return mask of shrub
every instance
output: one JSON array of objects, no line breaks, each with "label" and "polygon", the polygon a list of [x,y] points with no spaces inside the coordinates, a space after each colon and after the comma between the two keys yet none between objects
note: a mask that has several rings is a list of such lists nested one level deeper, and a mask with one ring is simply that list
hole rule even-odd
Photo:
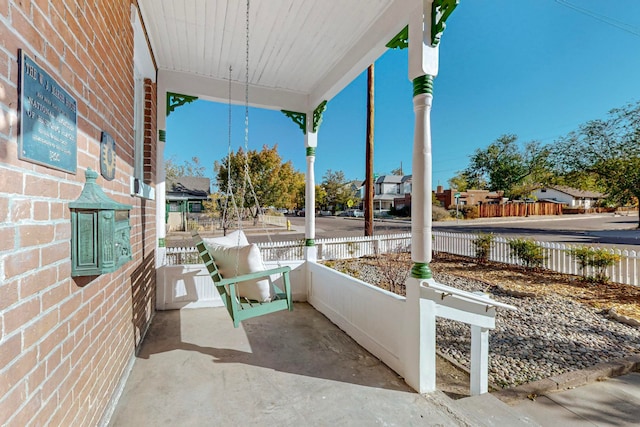
[{"label": "shrub", "polygon": [[479,218],[479,210],[478,206],[473,206],[466,205],[462,206],[461,211],[463,214],[465,219],[475,219]]},{"label": "shrub", "polygon": [[432,217],[433,221],[441,221],[446,220],[450,218],[448,211],[442,207],[433,205],[432,208]]},{"label": "shrub", "polygon": [[[597,249],[587,246],[583,246],[567,250],[567,253],[575,259],[576,259],[581,270],[584,279],[588,281],[600,284],[605,284],[609,282],[609,278],[606,274],[606,269],[621,260],[620,256],[612,253],[604,249]],[[590,267],[595,274],[592,276],[587,274],[588,267]]]},{"label": "shrub", "polygon": [[534,268],[541,267],[545,258],[543,252],[543,248],[533,241],[534,240],[519,238],[515,238],[508,241],[512,256],[516,257],[526,268]]},{"label": "shrub", "polygon": [[495,235],[491,233],[479,233],[476,237],[472,242],[475,247],[475,252],[477,261],[482,264],[488,261],[492,244],[495,238]]}]

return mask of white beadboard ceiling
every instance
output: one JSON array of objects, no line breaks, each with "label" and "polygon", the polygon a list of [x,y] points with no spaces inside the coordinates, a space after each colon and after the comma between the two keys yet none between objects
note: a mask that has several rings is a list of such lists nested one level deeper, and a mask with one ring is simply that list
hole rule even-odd
[{"label": "white beadboard ceiling", "polygon": [[[422,0],[251,0],[249,23],[249,92],[250,104],[265,108],[284,109],[307,112],[312,110],[322,101],[333,97],[386,50],[385,44],[408,23],[410,14],[421,4]],[[230,65],[233,102],[244,103],[244,91],[246,63],[246,0],[137,0],[158,69],[158,79],[161,89],[224,102],[228,99]]]}]

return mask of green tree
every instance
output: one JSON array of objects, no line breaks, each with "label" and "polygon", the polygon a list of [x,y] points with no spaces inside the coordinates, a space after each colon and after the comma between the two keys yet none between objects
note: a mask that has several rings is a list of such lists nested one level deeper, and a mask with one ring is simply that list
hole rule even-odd
[{"label": "green tree", "polygon": [[504,191],[506,196],[512,198],[519,198],[527,196],[538,185],[547,181],[550,175],[551,167],[549,163],[549,149],[536,141],[526,143],[522,149],[518,147],[516,135],[503,135],[484,149],[478,149],[471,157],[469,166],[462,172],[466,177],[468,186],[472,188],[480,188],[483,182],[487,183],[485,187],[492,191]]},{"label": "green tree", "polygon": [[[218,185],[221,193],[226,194],[230,186],[239,209],[242,205],[251,212],[252,216],[257,217],[258,207],[273,206],[280,207],[291,206],[299,190],[301,179],[304,184],[303,174],[294,170],[291,161],[283,162],[277,150],[277,145],[271,148],[265,145],[261,151],[249,150],[246,154],[241,148],[236,152],[216,163]],[[229,169],[231,181],[229,181]]]},{"label": "green tree", "polygon": [[469,178],[464,171],[459,171],[456,175],[448,180],[448,183],[451,189],[454,189],[460,191],[466,191],[470,189],[480,189],[485,187],[484,183],[477,188],[472,188],[469,182]]},{"label": "green tree", "polygon": [[325,199],[325,206],[331,206],[335,212],[337,208],[346,206],[348,201],[351,199],[356,199],[356,194],[347,183],[342,171],[333,172],[330,168],[324,175],[321,185],[326,194]]},{"label": "green tree", "polygon": [[612,201],[623,204],[637,203],[640,198],[640,101],[609,111],[608,118],[589,121],[559,140],[553,150],[553,157],[560,176],[577,178],[580,183],[594,182],[598,188],[604,190]]}]

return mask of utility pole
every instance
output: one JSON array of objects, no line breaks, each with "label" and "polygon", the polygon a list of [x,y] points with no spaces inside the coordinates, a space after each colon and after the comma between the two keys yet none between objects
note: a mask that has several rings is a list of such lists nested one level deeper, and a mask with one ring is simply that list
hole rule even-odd
[{"label": "utility pole", "polygon": [[374,153],[374,63],[368,67],[367,77],[368,75],[367,86],[368,91],[367,102],[367,119],[366,142],[366,162],[365,185],[364,210],[364,224],[365,228],[364,233],[365,236],[373,236],[373,217],[374,209],[373,205],[374,193],[374,163],[373,159]]}]

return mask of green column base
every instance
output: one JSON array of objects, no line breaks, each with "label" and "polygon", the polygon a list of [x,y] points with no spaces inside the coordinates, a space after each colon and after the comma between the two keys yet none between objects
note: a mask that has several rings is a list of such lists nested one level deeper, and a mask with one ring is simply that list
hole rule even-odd
[{"label": "green column base", "polygon": [[305,246],[306,246],[310,247],[315,246],[315,240],[313,239],[306,239],[305,242]]},{"label": "green column base", "polygon": [[428,263],[415,263],[411,269],[411,277],[421,279],[432,279],[432,273]]}]

